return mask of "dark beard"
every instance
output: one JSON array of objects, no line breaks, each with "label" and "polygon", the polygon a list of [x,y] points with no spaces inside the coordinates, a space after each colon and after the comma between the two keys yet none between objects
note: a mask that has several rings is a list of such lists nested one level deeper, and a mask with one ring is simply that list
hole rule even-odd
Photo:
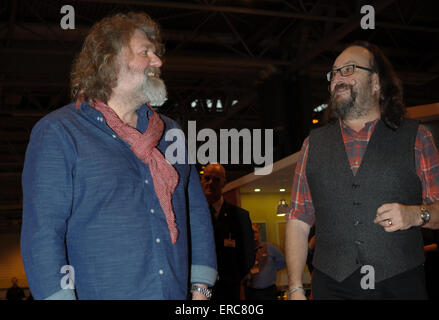
[{"label": "dark beard", "polygon": [[[358,88],[359,92],[353,90],[353,86],[348,84],[343,83],[335,86],[328,103],[328,109],[330,113],[330,118],[335,118],[339,117],[343,120],[352,120],[361,118],[367,115],[369,111],[369,106],[373,98],[367,95],[371,92],[371,76],[366,85],[362,88]],[[345,88],[349,89],[350,93],[350,97],[343,101],[337,101],[335,97],[335,92],[341,88]]]},{"label": "dark beard", "polygon": [[[329,100],[328,107],[334,117],[339,117],[345,119],[352,110],[355,104],[357,96],[357,93],[353,91],[353,86],[348,84],[342,84],[335,85],[333,92],[332,92]],[[341,88],[349,89],[350,93],[350,97],[346,100],[342,101],[337,101],[335,92]]]}]

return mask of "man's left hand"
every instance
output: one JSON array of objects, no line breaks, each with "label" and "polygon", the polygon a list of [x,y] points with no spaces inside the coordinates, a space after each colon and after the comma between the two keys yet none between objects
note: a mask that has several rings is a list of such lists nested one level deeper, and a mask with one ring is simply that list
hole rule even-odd
[{"label": "man's left hand", "polygon": [[420,206],[407,206],[397,203],[388,203],[384,204],[377,209],[377,214],[374,223],[380,224],[384,228],[386,232],[393,232],[399,230],[405,230],[410,228],[414,226],[419,226],[422,224],[422,220],[420,216]]}]

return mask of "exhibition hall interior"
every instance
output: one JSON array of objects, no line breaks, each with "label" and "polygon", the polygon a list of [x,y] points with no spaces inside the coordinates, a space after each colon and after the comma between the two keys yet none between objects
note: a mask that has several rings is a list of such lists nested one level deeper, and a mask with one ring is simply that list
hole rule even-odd
[{"label": "exhibition hall interior", "polygon": [[[391,63],[402,86],[407,118],[416,120],[431,132],[437,146],[439,141],[439,3],[435,0],[344,1],[340,0],[196,0],[179,1],[157,0],[150,1],[134,0],[65,1],[51,0],[7,0],[0,3],[0,284],[0,300],[6,299],[12,278],[24,292],[23,300],[28,299],[30,292],[20,244],[22,227],[23,205],[22,173],[32,130],[37,122],[50,113],[72,102],[70,86],[72,66],[92,26],[103,18],[118,13],[145,12],[158,24],[165,51],[161,56],[160,76],[166,86],[167,100],[160,106],[152,106],[155,111],[174,120],[181,129],[185,143],[192,153],[193,163],[201,180],[208,163],[220,162],[225,170],[224,200],[247,211],[254,228],[260,236],[260,241],[271,243],[285,256],[286,225],[291,208],[293,183],[296,167],[300,162],[302,145],[311,132],[327,125],[331,90],[326,74],[333,69],[334,62],[347,46],[360,39],[378,46]],[[275,271],[276,300],[287,300],[288,282],[287,267]],[[432,263],[439,263],[438,235],[432,232],[424,238]],[[427,287],[431,299],[439,297],[438,275],[427,274]],[[303,288],[309,298],[313,272],[306,264],[303,276]],[[241,299],[249,300],[245,293],[245,282],[241,282]],[[332,77],[343,77],[341,72]]]}]

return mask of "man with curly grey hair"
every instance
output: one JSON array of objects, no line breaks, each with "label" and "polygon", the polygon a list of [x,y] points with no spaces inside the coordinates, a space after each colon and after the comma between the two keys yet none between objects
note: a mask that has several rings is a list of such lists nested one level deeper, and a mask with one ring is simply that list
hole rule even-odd
[{"label": "man with curly grey hair", "polygon": [[22,256],[29,286],[36,299],[186,299],[190,290],[193,299],[208,299],[217,275],[214,242],[210,215],[195,166],[187,164],[173,165],[163,157],[169,143],[164,139],[166,131],[179,127],[174,121],[154,111],[150,105],[162,105],[166,100],[166,88],[160,76],[162,46],[157,24],[145,13],[127,13],[105,18],[92,27],[74,64],[71,76],[71,93],[74,102],[51,113],[39,121],[33,129],[27,150],[22,178],[23,192],[23,221],[21,239]]}]

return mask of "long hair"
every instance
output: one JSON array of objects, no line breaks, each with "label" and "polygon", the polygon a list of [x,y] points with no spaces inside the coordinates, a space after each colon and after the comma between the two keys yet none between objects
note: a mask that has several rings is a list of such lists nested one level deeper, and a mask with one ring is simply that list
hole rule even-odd
[{"label": "long hair", "polygon": [[128,46],[131,37],[135,30],[139,29],[143,31],[156,48],[156,53],[159,55],[163,54],[164,49],[161,39],[158,25],[145,13],[140,13],[130,12],[126,14],[117,14],[113,16],[104,18],[95,24],[91,29],[85,40],[81,51],[77,56],[74,62],[70,77],[70,93],[73,101],[81,100],[91,101],[94,97],[106,103],[110,97],[112,90],[117,84],[117,77],[119,70],[119,65],[117,61],[119,54],[124,46]]},{"label": "long hair", "polygon": [[[380,86],[380,91],[379,102],[382,121],[391,129],[396,130],[402,123],[406,114],[406,110],[403,98],[403,90],[401,81],[398,77],[392,65],[380,49],[375,45],[366,41],[355,41],[344,48],[346,49],[353,46],[358,46],[366,49],[372,54],[371,69],[373,70],[378,74]],[[333,114],[328,117],[332,118]]]}]

